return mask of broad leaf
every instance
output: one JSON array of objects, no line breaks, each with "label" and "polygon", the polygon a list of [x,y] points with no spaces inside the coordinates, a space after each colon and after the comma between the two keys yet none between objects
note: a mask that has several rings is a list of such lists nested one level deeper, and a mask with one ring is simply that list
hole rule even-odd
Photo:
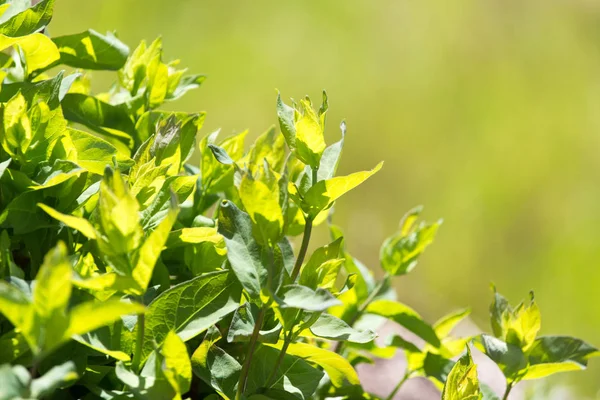
[{"label": "broad leaf", "polygon": [[60,55],[60,63],[71,66],[71,67],[96,70],[117,70],[125,64],[129,53],[129,48],[110,32],[105,35],[103,35],[91,29],[81,33],[56,37],[52,39],[58,48]]},{"label": "broad leaf", "polygon": [[347,341],[357,343],[368,343],[377,337],[377,334],[370,330],[359,331],[351,327],[344,321],[329,314],[324,314],[320,315],[317,321],[310,326],[310,330],[313,335],[324,338],[339,341]]},{"label": "broad leaf", "polygon": [[529,365],[523,379],[535,379],[545,377],[559,372],[585,369],[590,358],[600,355],[597,349],[581,340],[566,336],[543,336],[536,339],[527,354]]},{"label": "broad leaf", "polygon": [[390,300],[376,300],[369,305],[366,309],[367,313],[378,315],[389,319],[399,324],[415,334],[436,348],[440,346],[440,340],[431,326],[422,320],[418,313],[406,305]]},{"label": "broad leaf", "polygon": [[219,210],[219,220],[218,231],[224,238],[227,249],[228,259],[232,269],[245,290],[247,291],[251,298],[258,299],[260,296],[262,288],[266,286],[268,277],[268,269],[263,265],[261,255],[261,248],[252,235],[252,223],[248,214],[240,210],[231,201],[224,201]]},{"label": "broad leaf", "polygon": [[146,313],[145,341],[143,347],[143,354],[145,359],[152,351],[155,343],[160,345],[170,331],[175,331],[183,341],[189,340],[201,333],[235,310],[239,304],[240,288],[233,274],[227,271],[222,271],[205,274],[175,286],[161,294],[149,304]]}]

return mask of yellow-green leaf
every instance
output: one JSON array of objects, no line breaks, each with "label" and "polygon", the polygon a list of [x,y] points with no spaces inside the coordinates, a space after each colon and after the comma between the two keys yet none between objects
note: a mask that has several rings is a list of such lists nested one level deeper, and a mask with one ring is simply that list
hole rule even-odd
[{"label": "yellow-green leaf", "polygon": [[190,388],[192,376],[192,369],[189,355],[186,347],[184,343],[175,332],[170,331],[165,338],[161,352],[164,356],[164,372],[165,376],[171,385],[179,395],[186,393]]},{"label": "yellow-green leaf", "polygon": [[53,218],[63,223],[69,227],[78,231],[90,239],[96,239],[98,235],[96,230],[89,221],[83,218],[61,213],[50,207],[41,203],[38,203],[38,207],[42,208],[45,212]]},{"label": "yellow-green leaf", "polygon": [[326,180],[318,182],[310,188],[302,198],[302,207],[307,214],[313,218],[322,210],[331,206],[333,202],[346,193],[359,185],[381,169],[384,163],[379,163],[375,168],[369,171],[364,171],[351,174],[347,176],[340,177],[336,177]]},{"label": "yellow-green leaf", "polygon": [[473,362],[470,350],[467,346],[467,353],[458,360],[448,376],[442,395],[442,400],[479,400],[483,398],[479,385],[476,366]]},{"label": "yellow-green leaf", "polygon": [[[287,354],[301,358],[306,361],[313,363],[323,368],[329,377],[332,383],[336,387],[341,387],[349,385],[360,385],[360,381],[356,372],[347,360],[343,356],[328,350],[304,343],[291,343],[287,350]],[[280,349],[283,347],[283,341],[276,344],[266,344],[264,345]]]}]

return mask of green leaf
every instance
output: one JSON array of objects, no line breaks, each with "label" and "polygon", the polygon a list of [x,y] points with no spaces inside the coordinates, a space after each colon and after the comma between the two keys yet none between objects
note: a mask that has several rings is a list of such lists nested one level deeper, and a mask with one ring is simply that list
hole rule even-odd
[{"label": "green leaf", "polygon": [[54,2],[54,0],[42,0],[32,7],[24,10],[1,24],[0,25],[0,34],[1,34],[13,37],[29,35],[45,27],[50,21],[52,17]]},{"label": "green leaf", "polygon": [[[310,399],[315,392],[324,373],[311,365],[301,357],[295,356],[290,354],[288,349],[275,376],[271,388],[282,390],[292,394],[301,399]],[[246,393],[255,393],[264,386],[275,366],[280,353],[279,349],[270,345],[259,344],[254,353],[252,367],[249,372],[246,390]],[[333,374],[335,378],[337,374]]]},{"label": "green leaf", "polygon": [[284,215],[287,202],[287,196],[284,192],[286,185],[286,177],[279,178],[267,163],[257,168],[255,176],[253,176],[249,173],[243,173],[238,191],[243,206],[253,222],[255,237],[261,244],[276,243],[281,239],[284,233],[285,224]]},{"label": "green leaf", "polygon": [[[275,128],[272,127],[257,138],[249,151],[247,158],[248,167],[253,174],[254,172],[254,167],[263,164],[264,160],[271,166],[274,171],[281,171],[285,160],[285,141],[283,136],[277,134]],[[244,160],[240,164],[244,165]]]},{"label": "green leaf", "polygon": [[175,390],[180,395],[187,393],[190,388],[192,376],[192,369],[189,355],[186,347],[184,343],[175,332],[170,331],[165,338],[161,351],[164,356],[164,374]]},{"label": "green leaf", "polygon": [[100,328],[80,335],[73,335],[72,339],[94,350],[120,361],[130,361],[131,357],[123,351],[120,341],[120,333],[121,325],[117,323],[112,326],[112,333],[110,327],[106,326]]},{"label": "green leaf", "polygon": [[[360,381],[355,370],[344,357],[331,351],[304,343],[291,343],[287,350],[287,354],[298,357],[305,361],[315,364],[324,369],[334,387],[343,387],[348,385],[353,386],[360,386]],[[266,345],[274,348],[281,349],[283,345],[283,341],[273,345]]]},{"label": "green leaf", "polygon": [[314,251],[309,260],[301,271],[299,282],[302,285],[315,289],[319,287],[330,289],[332,288],[338,276],[339,271],[345,259],[338,258],[341,250],[341,245],[343,238],[339,238],[328,245],[319,248]]},{"label": "green leaf", "polygon": [[31,381],[31,377],[26,368],[21,365],[16,365],[12,367],[7,364],[3,365],[0,365],[0,382],[3,382],[0,386],[0,400],[9,400],[25,398],[29,397],[28,394]]},{"label": "green leaf", "polygon": [[[100,249],[110,256],[121,256],[129,254],[139,247],[143,237],[143,232],[139,222],[139,204],[129,191],[128,186],[119,172],[106,167],[104,176],[101,185],[98,206],[100,230],[109,242],[99,241]],[[119,266],[123,275],[130,275],[132,266],[129,260],[126,266]]]},{"label": "green leaf", "polygon": [[343,147],[346,130],[346,126],[345,122],[341,122],[340,126],[342,133],[342,138],[337,142],[329,146],[325,149],[321,158],[320,165],[318,171],[317,177],[317,181],[326,180],[330,179],[334,177],[338,167]]},{"label": "green leaf", "polygon": [[442,400],[475,400],[482,399],[482,394],[479,385],[476,366],[473,362],[470,350],[467,346],[467,353],[458,360],[448,376],[442,395]]},{"label": "green leaf", "polygon": [[374,314],[384,317],[393,321],[404,327],[438,349],[441,343],[439,339],[432,327],[428,323],[424,322],[418,313],[406,305],[390,300],[381,299],[373,302],[366,308],[366,313]]},{"label": "green leaf", "polygon": [[381,169],[384,163],[379,163],[373,170],[354,173],[343,177],[336,177],[326,180],[318,182],[310,188],[302,198],[302,208],[310,217],[314,218],[322,210],[331,206],[334,201],[366,180]]},{"label": "green leaf", "polygon": [[193,370],[195,374],[219,393],[232,399],[235,395],[240,373],[242,368],[237,360],[215,344],[221,337],[219,330],[212,326],[208,331],[203,341],[193,354],[191,360]]},{"label": "green leaf", "polygon": [[114,137],[121,141],[126,145],[131,145],[131,136],[135,130],[134,124],[127,113],[124,109],[104,102],[95,97],[79,93],[67,93],[61,103],[65,118],[69,120],[86,126],[108,137]]},{"label": "green leaf", "polygon": [[139,249],[135,258],[135,263],[132,272],[132,277],[137,283],[142,293],[146,291],[156,264],[165,245],[169,236],[171,230],[177,218],[178,210],[176,200],[172,198],[170,209],[166,217],[150,234]]},{"label": "green leaf", "polygon": [[282,101],[279,93],[278,92],[277,101],[277,114],[280,126],[281,131],[290,149],[290,150],[294,151],[296,148],[295,139],[296,135],[296,131],[294,119],[294,108],[288,106]]},{"label": "green leaf", "polygon": [[66,339],[64,334],[70,324],[67,308],[71,293],[72,286],[71,281],[71,266],[67,258],[66,249],[64,243],[60,243],[47,254],[41,267],[36,277],[36,284],[33,290],[32,306],[35,314],[35,324],[37,328],[34,334],[37,347],[32,349],[35,353],[56,347]]},{"label": "green leaf", "polygon": [[0,34],[0,51],[12,46],[18,46],[22,51],[25,57],[27,76],[35,72],[45,69],[61,58],[56,46],[49,37],[40,33],[33,33],[27,36],[11,37]]},{"label": "green leaf", "polygon": [[0,365],[2,364],[11,363],[29,351],[29,346],[23,335],[19,332],[15,330],[11,330],[0,337]]},{"label": "green leaf", "polygon": [[599,356],[600,354],[596,348],[576,338],[565,336],[544,336],[536,339],[527,354],[529,365],[523,379],[536,379],[548,376],[559,372],[585,369],[590,358]]},{"label": "green leaf", "polygon": [[530,293],[530,299],[529,303],[522,302],[514,309],[509,305],[508,301],[493,288],[494,292],[494,300],[490,307],[491,320],[493,331],[495,336],[509,343],[520,347],[523,351],[527,351],[533,343],[541,327],[541,315],[538,307],[534,300],[533,292]]},{"label": "green leaf", "polygon": [[462,309],[451,313],[443,317],[434,324],[433,327],[438,338],[442,339],[448,337],[453,329],[462,321],[470,315],[471,311],[470,309]]},{"label": "green leaf", "polygon": [[76,335],[81,335],[117,321],[123,316],[128,315],[135,315],[144,313],[146,309],[141,304],[124,302],[116,299],[102,302],[86,302],[72,308],[70,315],[70,323],[65,337],[70,337]]},{"label": "green leaf", "polygon": [[15,287],[7,282],[0,281],[0,311],[14,326],[20,330],[27,341],[30,347],[34,347],[36,339],[33,333],[34,316],[28,297]]},{"label": "green leaf", "polygon": [[52,38],[60,53],[60,63],[71,66],[71,67],[95,70],[119,70],[125,63],[129,53],[129,48],[117,38],[114,34],[110,33],[103,35],[91,29],[84,32]]},{"label": "green leaf", "polygon": [[261,248],[252,235],[252,225],[250,216],[239,209],[231,201],[223,201],[219,210],[219,220],[218,231],[224,238],[227,249],[227,256],[232,269],[243,287],[248,293],[251,298],[256,299],[260,298],[262,288],[266,287],[268,276],[268,271],[262,262],[261,253]]},{"label": "green leaf", "polygon": [[80,232],[88,238],[91,239],[96,239],[99,234],[89,221],[83,218],[61,213],[50,207],[44,204],[38,203],[38,207],[42,208],[45,212],[53,218],[61,222],[67,226]]},{"label": "green leaf", "polygon": [[301,161],[315,169],[319,167],[321,157],[326,147],[324,136],[324,127],[320,119],[313,110],[310,100],[308,98],[300,101],[303,113],[298,117],[296,113],[295,124],[295,134],[296,132],[295,143],[296,149],[295,154]]},{"label": "green leaf", "polygon": [[149,304],[146,313],[146,330],[143,348],[143,360],[152,352],[155,343],[161,345],[169,331],[175,331],[183,341],[189,340],[201,333],[222,319],[238,307],[240,294],[240,288],[234,276],[226,270],[202,275],[173,287],[162,293]]},{"label": "green leaf", "polygon": [[527,366],[527,360],[525,355],[518,346],[504,342],[501,340],[485,334],[482,334],[475,343],[476,346],[497,364],[507,378],[513,380],[519,380]]},{"label": "green leaf", "polygon": [[400,229],[397,233],[385,240],[381,248],[380,257],[382,268],[387,272],[393,276],[398,276],[406,274],[413,270],[417,263],[419,257],[433,241],[438,229],[442,222],[441,220],[431,225],[422,224],[417,227],[413,226],[421,210],[420,206],[410,211],[404,217],[401,223]]},{"label": "green leaf", "polygon": [[359,331],[351,327],[345,321],[326,313],[320,315],[317,321],[311,325],[310,330],[313,335],[323,338],[339,341],[346,341],[356,343],[368,343],[377,337],[377,334],[370,330]]},{"label": "green leaf", "polygon": [[213,144],[209,144],[208,146],[209,148],[212,152],[215,158],[222,164],[226,165],[230,165],[234,164],[234,162],[223,148],[220,147]]},{"label": "green leaf", "polygon": [[70,160],[74,162],[83,168],[95,174],[102,175],[107,165],[113,165],[113,159],[116,159],[119,166],[126,167],[132,164],[128,156],[123,155],[111,143],[89,133],[69,128],[68,134],[60,138],[61,144]]},{"label": "green leaf", "polygon": [[178,80],[173,79],[171,74],[169,77],[169,87],[166,96],[166,100],[176,100],[185,95],[189,91],[198,88],[205,80],[207,76],[197,74],[195,75],[185,76]]},{"label": "green leaf", "polygon": [[434,384],[443,384],[448,381],[448,377],[456,363],[455,362],[440,355],[431,352],[427,352],[423,361],[422,369],[425,376],[431,379],[432,377],[434,380]]},{"label": "green leaf", "polygon": [[184,228],[177,230],[171,232],[167,241],[167,246],[169,249],[186,246],[189,244],[197,244],[209,242],[210,243],[219,244],[223,243],[223,236],[217,232],[217,228],[211,227],[194,227],[190,228]]},{"label": "green leaf", "polygon": [[31,396],[34,398],[43,398],[52,394],[57,389],[63,385],[73,382],[79,378],[75,364],[72,360],[53,367],[41,377],[33,380],[31,383]]},{"label": "green leaf", "polygon": [[[259,313],[259,307],[252,303],[245,303],[236,310],[230,324],[227,336],[227,342],[249,342],[255,327],[255,322]],[[282,328],[281,325],[277,324],[269,328],[264,323],[259,332],[258,341],[263,342],[275,343],[278,341],[280,332]]]},{"label": "green leaf", "polygon": [[321,288],[314,290],[305,286],[295,284],[283,286],[279,295],[282,308],[296,308],[308,311],[325,311],[330,307],[343,304],[328,291]]},{"label": "green leaf", "polygon": [[501,400],[499,396],[495,393],[491,387],[484,383],[480,383],[480,389],[483,397],[481,398],[484,400]]}]

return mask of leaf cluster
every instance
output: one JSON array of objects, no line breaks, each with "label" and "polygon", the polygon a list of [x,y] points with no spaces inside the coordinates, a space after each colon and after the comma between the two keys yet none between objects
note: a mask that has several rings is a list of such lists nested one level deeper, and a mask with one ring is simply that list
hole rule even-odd
[{"label": "leaf cluster", "polygon": [[[278,94],[275,107],[279,128],[272,127],[246,146],[247,131],[222,139],[216,131],[196,140],[206,114],[163,111],[161,106],[200,86],[205,76],[188,74],[176,61],[164,62],[161,39],[130,49],[113,34],[89,31],[53,38],[45,31],[52,18],[54,0],[0,2],[0,250],[0,399],[275,399],[378,399],[362,387],[355,365],[405,352],[408,364],[389,400],[408,378],[424,376],[440,387],[444,399],[494,398],[489,389],[479,383],[468,343],[472,343],[497,363],[507,378],[507,395],[517,382],[568,370],[583,369],[597,350],[581,340],[560,336],[538,336],[541,315],[533,300],[513,308],[496,292],[491,309],[493,335],[456,339],[450,332],[470,311],[461,309],[430,325],[412,308],[396,300],[392,280],[411,272],[435,237],[441,222],[419,223],[421,207],[405,214],[397,231],[382,244],[380,255],[382,280],[349,253],[342,230],[330,221],[336,201],[379,171],[383,165],[344,176],[336,175],[346,136],[346,123],[341,123],[341,139],[330,145],[324,139],[329,102],[325,91],[318,110],[308,97],[286,104]],[[93,70],[113,71],[115,82],[105,93],[92,92],[90,81]],[[407,334],[376,340],[378,327],[387,320],[400,325]],[[309,251],[312,232],[318,225],[327,225],[332,240]],[[191,161],[194,152],[199,152],[199,162]]]}]

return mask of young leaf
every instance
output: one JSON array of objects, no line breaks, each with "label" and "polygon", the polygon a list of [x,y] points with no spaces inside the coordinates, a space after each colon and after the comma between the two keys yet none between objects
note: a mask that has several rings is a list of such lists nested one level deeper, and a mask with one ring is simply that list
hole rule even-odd
[{"label": "young leaf", "polygon": [[443,317],[439,320],[433,325],[434,330],[438,338],[446,338],[457,325],[471,314],[471,309],[463,309],[451,313]]},{"label": "young leaf", "polygon": [[521,302],[514,310],[508,303],[508,301],[494,289],[494,300],[490,307],[491,320],[493,331],[495,336],[507,342],[520,347],[523,351],[527,351],[534,341],[541,327],[541,315],[538,307],[534,300],[533,293],[528,304]]},{"label": "young leaf", "polygon": [[150,234],[146,239],[138,251],[132,271],[132,276],[138,285],[141,293],[145,292],[151,279],[154,268],[167,241],[171,230],[177,218],[178,210],[176,200],[172,198],[170,207],[166,217]]},{"label": "young leaf", "polygon": [[479,382],[477,376],[477,369],[472,359],[470,350],[467,346],[467,353],[459,359],[452,369],[447,379],[442,395],[442,400],[477,400],[482,399],[482,394],[479,386]]},{"label": "young leaf", "polygon": [[381,169],[384,163],[379,163],[373,170],[354,173],[350,175],[342,177],[336,177],[323,181],[319,181],[309,189],[303,197],[302,202],[302,207],[307,214],[314,218],[322,210],[331,206],[334,201],[366,180]]},{"label": "young leaf", "polygon": [[433,241],[440,225],[441,221],[428,225],[422,224],[417,227],[413,226],[414,222],[418,216],[421,209],[415,208],[405,215],[402,221],[400,229],[396,234],[386,239],[381,248],[380,255],[381,264],[383,269],[393,276],[399,276],[410,272],[417,264],[418,258]]}]

